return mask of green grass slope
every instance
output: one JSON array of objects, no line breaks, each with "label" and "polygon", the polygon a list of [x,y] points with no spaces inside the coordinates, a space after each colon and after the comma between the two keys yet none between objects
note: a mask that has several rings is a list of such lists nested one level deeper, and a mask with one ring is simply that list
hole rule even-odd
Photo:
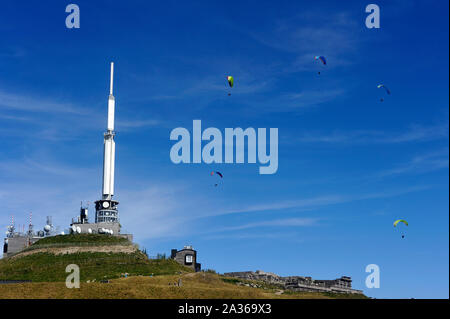
[{"label": "green grass slope", "polygon": [[50,253],[38,253],[27,255],[22,257],[10,258],[0,260],[0,280],[30,280],[34,282],[46,282],[65,281],[68,274],[65,271],[67,265],[74,264],[80,266],[80,275],[81,281],[119,278],[123,272],[134,276],[145,275],[143,276],[158,275],[167,275],[176,274],[180,272],[192,272],[192,270],[179,264],[173,260],[167,259],[158,259],[152,260],[138,250],[134,253],[102,253],[84,252],[72,254],[65,254],[57,255]]},{"label": "green grass slope", "polygon": [[[92,282],[81,282],[80,289],[68,289],[63,282],[24,283],[16,284],[0,285],[0,297],[5,298],[59,298],[67,298],[96,299],[102,298],[113,299],[135,298],[204,299],[220,298],[229,299],[239,298],[248,299],[303,299],[368,298],[362,295],[331,295],[314,292],[291,292],[285,291],[281,295],[279,289],[266,287],[257,288],[241,286],[227,280],[222,276],[215,274],[201,272],[199,273],[186,273],[179,275],[166,275],[150,277],[133,277],[114,279],[108,283]],[[173,285],[181,279],[182,286]]]},{"label": "green grass slope", "polygon": [[71,234],[69,235],[61,235],[46,237],[39,240],[31,246],[39,246],[57,244],[132,244],[125,238],[113,236],[97,234]]}]

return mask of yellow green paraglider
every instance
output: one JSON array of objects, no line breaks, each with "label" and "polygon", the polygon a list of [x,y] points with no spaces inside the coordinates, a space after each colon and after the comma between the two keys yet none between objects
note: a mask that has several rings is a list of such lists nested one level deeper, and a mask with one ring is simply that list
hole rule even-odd
[{"label": "yellow green paraglider", "polygon": [[[234,80],[233,76],[227,76],[227,80],[230,87],[231,88],[232,88],[234,84]],[[231,94],[231,92],[229,92],[228,95],[229,97]]]},{"label": "yellow green paraglider", "polygon": [[405,224],[407,226],[408,226],[408,222],[402,219],[398,219],[400,220],[396,220],[393,225],[394,225],[395,228],[399,222],[401,222]]},{"label": "yellow green paraglider", "polygon": [[227,80],[230,87],[233,87],[234,83],[234,78],[231,76],[227,76]]},{"label": "yellow green paraglider", "polygon": [[[408,222],[406,220],[402,219],[397,219],[399,220],[394,221],[393,225],[395,226],[393,227],[398,227],[396,226],[400,223],[406,224],[404,225],[408,226]],[[403,239],[405,237],[403,233],[402,236]]]}]

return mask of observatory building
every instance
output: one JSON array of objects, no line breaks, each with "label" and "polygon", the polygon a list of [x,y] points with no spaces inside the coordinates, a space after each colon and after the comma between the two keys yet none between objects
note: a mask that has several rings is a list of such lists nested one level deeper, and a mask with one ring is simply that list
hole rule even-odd
[{"label": "observatory building", "polygon": [[120,235],[120,228],[118,206],[119,202],[113,198],[114,194],[115,156],[115,133],[114,128],[115,106],[115,99],[113,93],[114,63],[111,63],[110,76],[110,90],[108,99],[107,128],[104,134],[103,171],[103,180],[102,195],[101,199],[95,201],[95,222],[89,223],[88,208],[81,205],[80,214],[77,218],[73,219],[70,230],[71,233],[93,233],[114,235],[126,237],[131,241],[133,235]]}]

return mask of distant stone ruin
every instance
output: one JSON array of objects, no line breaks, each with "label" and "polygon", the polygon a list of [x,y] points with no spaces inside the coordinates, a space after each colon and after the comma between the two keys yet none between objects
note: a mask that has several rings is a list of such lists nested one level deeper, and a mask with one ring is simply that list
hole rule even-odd
[{"label": "distant stone ruin", "polygon": [[352,289],[352,281],[351,277],[343,276],[333,280],[315,280],[310,277],[298,276],[294,276],[282,277],[276,274],[259,270],[255,272],[251,271],[241,272],[236,272],[224,273],[224,276],[233,277],[248,280],[253,280],[262,281],[267,283],[281,286],[285,289],[294,291],[315,292],[343,293],[350,294],[364,294],[361,290]]}]

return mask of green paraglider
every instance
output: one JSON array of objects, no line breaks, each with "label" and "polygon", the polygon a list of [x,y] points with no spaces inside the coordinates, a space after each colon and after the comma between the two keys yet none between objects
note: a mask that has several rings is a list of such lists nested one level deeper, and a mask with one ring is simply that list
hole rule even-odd
[{"label": "green paraglider", "polygon": [[[397,219],[399,220],[394,221],[393,226],[394,224],[394,228],[395,226],[396,228],[399,223],[403,223],[407,226],[408,226],[408,222],[406,220],[402,219]],[[404,236],[406,235],[402,234],[402,238],[406,237]]]},{"label": "green paraglider", "polygon": [[233,87],[234,83],[234,78],[231,76],[227,76],[227,80],[230,87]]},{"label": "green paraglider", "polygon": [[402,219],[398,219],[400,220],[396,220],[393,225],[394,225],[395,228],[399,222],[401,222],[405,224],[407,226],[408,226],[408,222]]},{"label": "green paraglider", "polygon": [[[228,86],[229,84],[230,88],[232,88],[234,84],[234,79],[230,74],[228,77],[227,75]],[[228,92],[228,96],[232,95],[231,94],[231,92]]]},{"label": "green paraglider", "polygon": [[[227,76],[227,80],[230,88],[232,88],[234,84],[234,80],[233,76]],[[231,92],[229,92],[228,95],[229,97],[231,94]]]}]

